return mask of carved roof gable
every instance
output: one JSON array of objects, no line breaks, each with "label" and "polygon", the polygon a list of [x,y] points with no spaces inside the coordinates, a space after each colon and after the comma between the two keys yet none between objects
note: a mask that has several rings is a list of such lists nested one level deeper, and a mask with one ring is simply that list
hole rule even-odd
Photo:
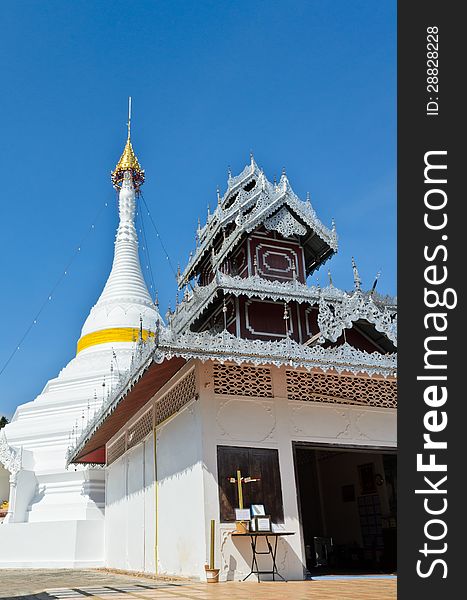
[{"label": "carved roof gable", "polygon": [[[209,215],[206,225],[197,232],[197,249],[180,278],[179,283],[181,287],[195,275],[203,259],[210,253],[212,267],[214,271],[235,247],[244,234],[248,234],[263,225],[268,229],[273,229],[285,236],[293,235],[313,239],[313,252],[316,256],[312,262],[314,268],[337,251],[337,235],[334,228],[328,229],[318,218],[309,201],[303,201],[294,193],[284,172],[278,184],[272,184],[252,159],[251,164],[246,167],[238,177],[229,177],[227,190],[213,213]],[[226,233],[220,248],[214,249],[214,242],[222,231]]]}]

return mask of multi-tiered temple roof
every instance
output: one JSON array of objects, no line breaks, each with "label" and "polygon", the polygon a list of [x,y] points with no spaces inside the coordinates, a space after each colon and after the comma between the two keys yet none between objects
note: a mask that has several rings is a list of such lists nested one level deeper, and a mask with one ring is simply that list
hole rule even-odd
[{"label": "multi-tiered temple roof", "polygon": [[236,177],[229,176],[225,193],[203,227],[198,227],[196,249],[183,272],[178,275],[178,284],[185,294],[174,310],[168,312],[166,326],[158,322],[154,337],[139,345],[130,370],[80,437],[73,440],[68,462],[87,462],[101,450],[119,427],[133,414],[190,359],[211,360],[241,364],[286,366],[290,368],[382,378],[396,376],[396,307],[390,302],[381,301],[374,292],[364,292],[354,264],[355,288],[352,292],[341,291],[331,283],[325,288],[307,285],[307,278],[337,251],[337,236],[334,226],[329,229],[321,223],[307,198],[304,202],[294,193],[284,172],[278,183],[271,183],[252,158],[250,164]]},{"label": "multi-tiered temple roof", "polygon": [[307,275],[317,268],[337,251],[337,235],[334,227],[330,230],[322,224],[308,200],[301,201],[292,189],[285,173],[283,173],[278,184],[270,182],[251,156],[251,161],[238,176],[228,178],[227,189],[213,213],[209,215],[204,227],[199,227],[197,233],[197,248],[179,280],[179,284],[183,285],[197,274],[206,257],[210,260],[212,269],[221,268],[228,256],[232,254],[243,237],[261,226],[269,230],[275,230],[285,237],[295,236],[302,242],[305,252]]}]

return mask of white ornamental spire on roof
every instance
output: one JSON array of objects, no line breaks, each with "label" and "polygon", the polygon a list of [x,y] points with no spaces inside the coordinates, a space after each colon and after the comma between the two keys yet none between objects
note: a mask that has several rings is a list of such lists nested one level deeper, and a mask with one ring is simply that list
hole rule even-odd
[{"label": "white ornamental spire on roof", "polygon": [[116,236],[113,264],[110,274],[101,295],[85,321],[78,344],[78,352],[105,343],[119,344],[137,341],[142,321],[143,338],[145,339],[155,331],[156,323],[160,317],[148,291],[142,272],[139,259],[137,234],[135,226],[136,196],[144,180],[143,173],[131,146],[130,130],[128,126],[128,137],[124,152],[112,176],[113,185],[119,190],[119,223]]}]

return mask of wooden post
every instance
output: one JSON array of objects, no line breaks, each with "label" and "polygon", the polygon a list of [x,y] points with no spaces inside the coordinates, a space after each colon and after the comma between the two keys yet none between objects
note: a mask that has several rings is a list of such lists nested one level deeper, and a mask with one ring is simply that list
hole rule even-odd
[{"label": "wooden post", "polygon": [[242,471],[238,470],[237,469],[237,476],[238,494],[239,508],[242,509],[244,508],[243,503],[242,481],[241,472]]},{"label": "wooden post", "polygon": [[215,520],[211,520],[210,551],[210,569],[214,569],[214,565],[215,543]]}]

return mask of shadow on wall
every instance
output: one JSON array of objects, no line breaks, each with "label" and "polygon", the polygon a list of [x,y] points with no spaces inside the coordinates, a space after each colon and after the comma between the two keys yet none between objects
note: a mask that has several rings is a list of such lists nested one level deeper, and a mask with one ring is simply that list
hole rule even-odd
[{"label": "shadow on wall", "polygon": [[[201,461],[201,452],[200,426],[197,413],[192,404],[188,404],[177,414],[177,418],[161,426],[157,431],[156,453],[157,459],[157,477],[159,485],[172,480],[183,479],[185,475],[190,474]],[[142,491],[154,484],[154,448],[152,435],[141,444],[134,447],[107,468],[107,505],[114,504]],[[134,474],[131,487],[122,484],[127,481],[128,475],[127,470]]]},{"label": "shadow on wall", "polygon": [[[136,480],[136,486],[129,493],[124,484],[126,477],[125,468],[126,470],[125,458],[120,458],[111,465],[112,470],[112,474],[108,474],[107,479],[107,499],[106,503],[108,506],[116,504],[123,501],[131,500],[131,498],[143,493],[152,488],[154,482],[153,478]],[[190,466],[185,468],[171,474],[158,479],[158,485],[162,485],[166,481],[181,479],[188,473],[192,472],[198,463],[194,463]],[[128,467],[134,468],[133,464]],[[152,463],[149,468],[153,469]]]}]

